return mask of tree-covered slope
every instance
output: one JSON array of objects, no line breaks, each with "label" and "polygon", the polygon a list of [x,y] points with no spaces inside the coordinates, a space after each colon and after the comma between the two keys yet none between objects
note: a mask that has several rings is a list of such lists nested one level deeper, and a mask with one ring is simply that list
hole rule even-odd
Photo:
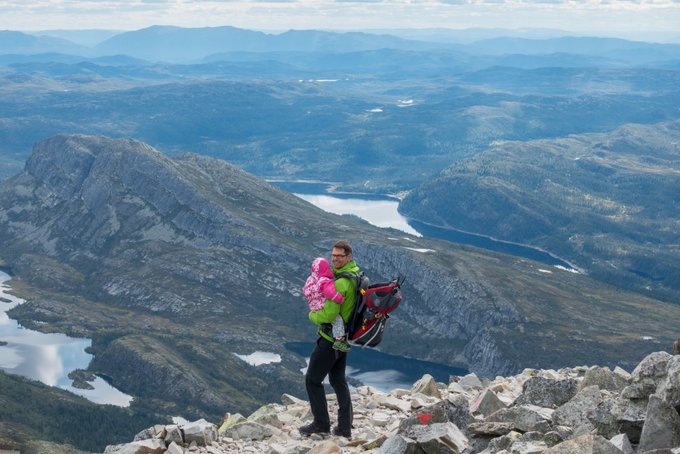
[{"label": "tree-covered slope", "polygon": [[678,248],[680,209],[680,122],[651,125],[627,125],[607,134],[574,135],[559,139],[524,142],[498,142],[476,157],[454,164],[410,194],[399,206],[402,213],[427,222],[541,247],[575,263],[594,276],[651,295],[657,295],[676,303],[680,302],[680,252]]}]

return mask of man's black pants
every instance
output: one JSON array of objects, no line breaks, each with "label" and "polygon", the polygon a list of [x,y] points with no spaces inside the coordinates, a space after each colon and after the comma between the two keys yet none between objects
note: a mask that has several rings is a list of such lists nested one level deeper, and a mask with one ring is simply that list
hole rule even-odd
[{"label": "man's black pants", "polygon": [[347,358],[347,353],[334,350],[331,342],[320,336],[311,355],[309,365],[305,377],[305,384],[310,403],[312,413],[316,424],[321,427],[330,427],[330,422],[325,391],[322,383],[327,374],[337,397],[339,407],[338,414],[338,426],[341,430],[351,429],[352,421],[352,406],[350,394],[345,374]]}]

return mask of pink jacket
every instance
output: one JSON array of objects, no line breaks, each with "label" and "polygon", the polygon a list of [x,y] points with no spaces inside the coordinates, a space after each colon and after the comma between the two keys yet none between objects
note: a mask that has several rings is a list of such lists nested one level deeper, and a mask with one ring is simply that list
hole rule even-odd
[{"label": "pink jacket", "polygon": [[314,312],[322,309],[326,300],[329,299],[339,304],[344,303],[344,298],[336,289],[334,283],[334,279],[329,262],[324,258],[317,258],[312,262],[311,269],[311,274],[307,279],[303,288],[303,292],[308,301],[309,309]]}]

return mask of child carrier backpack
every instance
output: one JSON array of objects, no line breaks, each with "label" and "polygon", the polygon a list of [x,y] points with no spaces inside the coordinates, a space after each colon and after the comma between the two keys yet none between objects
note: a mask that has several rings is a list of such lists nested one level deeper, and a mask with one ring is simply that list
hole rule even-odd
[{"label": "child carrier backpack", "polygon": [[382,282],[370,285],[368,277],[363,274],[346,273],[337,274],[336,279],[344,277],[355,280],[356,288],[355,304],[346,327],[347,340],[352,344],[364,347],[375,347],[381,342],[386,325],[390,313],[398,307],[402,299],[401,289],[404,279],[399,277],[388,282]]}]

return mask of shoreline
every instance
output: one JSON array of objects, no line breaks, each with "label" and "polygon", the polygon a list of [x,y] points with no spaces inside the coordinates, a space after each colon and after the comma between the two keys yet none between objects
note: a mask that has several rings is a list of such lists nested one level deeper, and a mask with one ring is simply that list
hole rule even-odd
[{"label": "shoreline", "polygon": [[[587,271],[568,260],[542,248],[528,244],[499,239],[490,235],[486,235],[479,233],[466,231],[449,226],[438,225],[407,216],[402,214],[397,206],[397,213],[405,219],[410,225],[410,221],[416,222],[431,227],[472,236],[511,246],[526,248],[547,255],[553,259],[567,265],[568,266],[550,264],[556,267],[561,266],[570,272],[587,275]],[[301,179],[297,180],[271,179],[266,182],[275,183],[309,185],[320,185],[327,186],[322,195],[315,192],[310,192],[305,195],[351,196],[355,194],[358,198],[362,196],[379,197],[389,200],[400,201],[404,198],[396,194],[388,194],[361,192],[341,191],[334,191],[341,183],[318,180],[307,180]],[[458,244],[464,244],[483,249],[494,250],[464,242],[448,240],[440,238],[438,239]],[[516,257],[528,258],[520,255],[508,253],[509,252],[493,251]],[[414,230],[418,231],[415,227],[411,226]],[[422,237],[427,237],[420,232]],[[294,192],[302,193],[299,190]],[[537,261],[541,260],[531,259]]]},{"label": "shoreline", "polygon": [[[571,268],[568,271],[572,270],[580,274],[588,275],[587,274],[586,270],[577,266],[568,260],[561,257],[551,252],[536,246],[506,240],[502,240],[492,236],[463,230],[448,226],[443,226],[434,224],[410,217],[398,213],[408,220],[420,223],[431,227],[454,232],[458,232],[467,235],[475,236],[496,242],[509,245],[522,247],[533,250],[548,255],[554,259],[562,262],[566,264]],[[506,253],[506,255],[512,255],[520,258],[521,256]],[[456,242],[460,244],[468,244],[466,243]]]}]

